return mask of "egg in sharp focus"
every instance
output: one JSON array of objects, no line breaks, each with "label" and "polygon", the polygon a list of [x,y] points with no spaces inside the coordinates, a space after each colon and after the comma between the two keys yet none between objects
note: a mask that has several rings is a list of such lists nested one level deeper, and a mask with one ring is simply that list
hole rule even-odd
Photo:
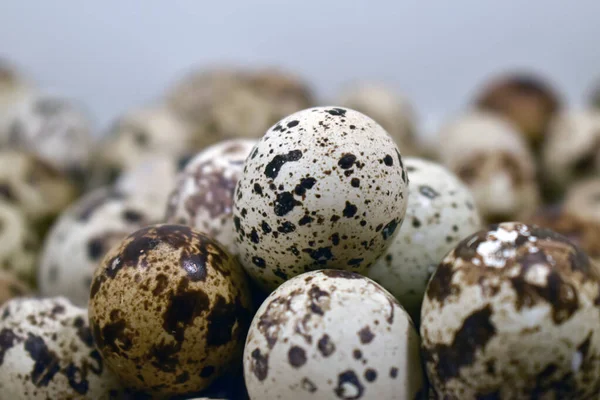
[{"label": "egg in sharp focus", "polygon": [[4,304],[0,309],[0,392],[3,399],[19,400],[46,399],[122,399],[123,390],[116,376],[107,368],[95,347],[89,327],[86,310],[73,305],[64,297],[38,299],[14,299]]},{"label": "egg in sharp focus", "polygon": [[233,204],[233,197],[236,184],[243,171],[245,160],[256,143],[254,140],[236,139],[218,143],[202,151],[189,162],[179,177],[176,186],[169,199],[166,214],[166,221],[190,226],[200,231],[208,234],[226,247],[233,254],[237,254],[237,249],[234,245],[234,232],[232,212]]},{"label": "egg in sharp focus", "polygon": [[38,275],[38,284],[40,292],[43,296],[65,296],[75,304],[81,306],[87,306],[93,274],[107,252],[130,234],[147,225],[158,222],[162,217],[163,204],[159,208],[142,197],[135,197],[113,188],[99,188],[87,194],[75,203],[63,213],[52,227],[47,236],[41,254]]},{"label": "egg in sharp focus", "polygon": [[450,399],[483,398],[515,399],[520,398],[593,399],[600,391],[600,274],[586,254],[562,236],[545,229],[518,223],[502,223],[480,231],[466,238],[444,259],[429,282],[421,313],[421,334],[424,359],[429,380],[438,397]]},{"label": "egg in sharp focus", "polygon": [[321,270],[310,272],[294,277],[272,292],[255,315],[249,331],[244,352],[244,374],[249,395],[253,399],[413,399],[425,392],[419,353],[419,338],[408,315],[390,293],[368,278],[344,270]]},{"label": "egg in sharp focus", "polygon": [[243,173],[236,187],[234,202],[234,224],[236,231],[236,242],[242,263],[248,273],[264,288],[272,289],[291,277],[307,271],[325,268],[343,269],[364,273],[391,243],[403,220],[406,209],[408,192],[408,179],[399,150],[389,135],[375,121],[360,113],[349,109],[336,107],[319,107],[301,111],[285,118],[271,128],[258,143],[246,161]]},{"label": "egg in sharp focus", "polygon": [[448,252],[465,237],[481,229],[481,220],[473,196],[469,190],[455,175],[439,164],[421,159],[409,157],[405,159],[405,167],[410,179],[408,203],[405,221],[394,241],[383,256],[369,269],[368,276],[378,282],[394,295],[418,324],[421,304],[427,283],[437,266]]},{"label": "egg in sharp focus", "polygon": [[127,386],[158,396],[191,393],[204,389],[217,377],[232,369],[241,356],[244,338],[251,318],[250,295],[242,270],[236,260],[211,239],[183,225],[155,225],[140,230],[127,237],[107,254],[101,266],[95,272],[90,295],[90,323],[96,343],[107,364]]}]

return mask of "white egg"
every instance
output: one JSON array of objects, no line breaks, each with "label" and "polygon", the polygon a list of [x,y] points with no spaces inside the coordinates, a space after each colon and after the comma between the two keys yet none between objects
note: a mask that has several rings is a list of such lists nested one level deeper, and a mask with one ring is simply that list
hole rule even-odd
[{"label": "white egg", "polygon": [[351,272],[339,270],[322,270],[310,272],[294,277],[277,288],[264,302],[253,319],[244,349],[244,374],[249,395],[253,399],[413,399],[425,392],[419,353],[419,338],[408,315],[393,297],[379,285],[367,278]]},{"label": "white egg", "polygon": [[84,306],[88,305],[91,280],[95,270],[106,253],[129,234],[143,227],[161,219],[163,207],[158,207],[113,189],[101,188],[86,195],[64,212],[54,225],[47,236],[42,253],[38,276],[38,284],[41,294],[45,296],[65,296],[77,305]]},{"label": "white egg", "polygon": [[210,147],[201,152],[189,161],[179,178],[175,189],[171,194],[166,214],[167,222],[187,225],[209,235],[228,248],[232,254],[237,254],[237,249],[234,245],[234,232],[232,212],[235,187],[243,171],[244,162],[255,144],[256,140],[237,139],[221,142]]},{"label": "white egg", "polygon": [[428,280],[445,255],[463,238],[481,228],[481,222],[473,196],[467,187],[453,174],[441,165],[418,158],[405,158],[405,167],[410,179],[408,204],[405,221],[394,241],[385,254],[368,270],[368,276],[378,282],[394,295],[409,313],[415,322],[418,321],[423,297]]},{"label": "white egg", "polygon": [[237,185],[234,203],[234,223],[237,235],[236,242],[242,263],[251,276],[263,287],[272,289],[291,277],[310,270],[332,268],[363,272],[387,249],[403,220],[407,204],[408,180],[399,150],[390,136],[375,121],[360,113],[349,109],[334,107],[319,107],[301,111],[282,120],[270,129],[258,143],[245,163],[244,172]]},{"label": "white egg", "polygon": [[0,391],[2,398],[14,400],[51,399],[116,399],[123,397],[123,390],[117,379],[104,363],[94,344],[88,321],[87,310],[73,306],[66,298],[57,297],[45,299],[14,299],[4,304],[0,309]]}]

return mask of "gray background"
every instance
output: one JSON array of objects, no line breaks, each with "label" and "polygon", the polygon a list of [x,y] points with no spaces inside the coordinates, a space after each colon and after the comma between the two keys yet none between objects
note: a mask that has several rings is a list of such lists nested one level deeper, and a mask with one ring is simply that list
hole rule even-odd
[{"label": "gray background", "polygon": [[527,68],[540,72],[552,80],[574,107],[583,104],[590,87],[600,75],[600,53],[597,48],[600,35],[600,0],[533,0],[373,1],[355,2],[350,0],[258,1],[91,1],[69,0],[46,1],[0,0],[0,56],[14,61],[45,89],[84,101],[94,116],[99,130],[123,110],[156,99],[170,83],[193,66],[218,62],[237,62],[255,65],[275,64],[295,70],[311,81],[322,98],[330,98],[341,85],[357,78],[379,80],[408,95],[416,107],[426,131],[430,131],[469,101],[476,86],[494,73],[510,68]]}]

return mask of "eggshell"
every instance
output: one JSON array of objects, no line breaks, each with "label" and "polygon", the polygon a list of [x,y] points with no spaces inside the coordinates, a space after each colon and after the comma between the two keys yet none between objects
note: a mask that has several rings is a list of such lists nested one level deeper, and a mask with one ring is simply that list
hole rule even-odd
[{"label": "eggshell", "polygon": [[348,271],[334,270],[311,271],[290,279],[273,292],[262,305],[255,316],[248,335],[244,352],[244,373],[249,395],[253,399],[413,399],[425,392],[419,357],[419,339],[408,315],[388,292],[369,279]]},{"label": "eggshell", "polygon": [[407,204],[408,180],[399,150],[389,135],[375,122],[359,112],[339,107],[319,107],[301,111],[282,120],[270,129],[258,143],[245,164],[243,173],[237,185],[234,202],[234,223],[240,259],[247,272],[264,288],[273,289],[286,280],[305,271],[328,268],[365,272],[391,243],[403,220]]}]

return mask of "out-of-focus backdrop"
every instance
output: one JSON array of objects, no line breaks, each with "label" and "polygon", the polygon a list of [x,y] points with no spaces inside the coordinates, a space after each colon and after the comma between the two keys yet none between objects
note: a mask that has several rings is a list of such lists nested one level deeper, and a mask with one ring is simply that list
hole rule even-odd
[{"label": "out-of-focus backdrop", "polygon": [[498,1],[456,0],[451,2],[306,0],[293,2],[273,0],[219,2],[197,1],[121,1],[83,2],[76,0],[44,1],[3,0],[0,4],[0,57],[8,58],[25,71],[44,89],[83,100],[93,115],[99,131],[121,112],[159,97],[169,85],[194,66],[237,63],[259,66],[274,64],[293,70],[310,81],[324,102],[344,84],[355,79],[377,80],[404,93],[415,105],[423,128],[428,133],[471,100],[474,89],[495,73],[509,69],[525,69],[538,72],[552,81],[572,105],[582,104],[591,86],[600,76],[600,55],[594,42],[600,35],[600,1],[594,0],[562,1],[558,0]]}]

